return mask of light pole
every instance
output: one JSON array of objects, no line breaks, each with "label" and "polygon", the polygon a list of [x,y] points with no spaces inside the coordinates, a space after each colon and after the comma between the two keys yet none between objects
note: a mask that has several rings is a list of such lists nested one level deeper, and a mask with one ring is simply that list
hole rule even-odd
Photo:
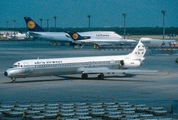
[{"label": "light pole", "polygon": [[49,29],[49,19],[45,19],[47,20],[47,32]]},{"label": "light pole", "polygon": [[58,17],[54,16],[55,24],[55,33],[56,31],[56,18]]},{"label": "light pole", "polygon": [[126,32],[126,28],[125,23],[126,13],[122,13],[122,16],[124,16],[124,40],[125,38]]},{"label": "light pole", "polygon": [[163,15],[163,38],[164,40],[165,32],[165,28],[164,23],[165,25],[165,19],[164,21],[165,17],[166,10],[162,10],[161,12]]},{"label": "light pole", "polygon": [[40,25],[42,28],[42,20],[44,19],[40,19]]},{"label": "light pole", "polygon": [[91,15],[89,15],[87,16],[89,21],[88,22],[88,27],[90,30],[90,21]]},{"label": "light pole", "polygon": [[13,20],[14,24],[14,28],[15,30],[15,26],[16,20]]},{"label": "light pole", "polygon": [[15,34],[15,26],[16,20],[13,20],[14,24],[14,36]]},{"label": "light pole", "polygon": [[7,20],[6,19],[7,25],[7,34],[8,32],[8,25],[9,21]]}]

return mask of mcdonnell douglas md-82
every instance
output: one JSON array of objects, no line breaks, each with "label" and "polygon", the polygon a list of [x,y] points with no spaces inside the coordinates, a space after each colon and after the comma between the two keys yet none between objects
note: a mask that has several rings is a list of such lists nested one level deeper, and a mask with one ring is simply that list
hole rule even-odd
[{"label": "mcdonnell douglas md-82", "polygon": [[43,59],[38,59],[22,60],[15,63],[14,63],[12,68],[6,70],[4,73],[5,76],[11,78],[14,83],[16,78],[36,77],[43,76],[56,76],[69,74],[73,74],[80,73],[83,79],[87,79],[88,78],[88,74],[99,74],[97,79],[104,79],[104,74],[126,73],[129,72],[139,72],[142,70],[126,70],[126,69],[135,67],[139,67],[144,59],[144,54],[145,56],[146,50],[144,44],[143,44],[140,39],[137,45],[131,53],[126,55],[103,56],[80,57],[63,58]]},{"label": "mcdonnell douglas md-82", "polygon": [[[29,31],[29,35],[35,37],[39,38],[48,39],[50,41],[52,41],[56,43],[57,45],[57,42],[64,42],[69,43],[73,42],[76,43],[73,40],[67,33],[63,32],[46,32],[33,20],[29,17],[24,17],[25,21]],[[88,36],[88,38],[103,39],[121,39],[122,37],[116,33],[112,31],[89,31],[87,32],[80,32],[78,33],[82,35],[83,36]]]}]

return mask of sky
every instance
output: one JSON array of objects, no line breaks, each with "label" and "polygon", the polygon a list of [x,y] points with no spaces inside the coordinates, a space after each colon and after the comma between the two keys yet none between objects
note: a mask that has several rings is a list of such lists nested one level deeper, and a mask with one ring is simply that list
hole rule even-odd
[{"label": "sky", "polygon": [[49,19],[49,27],[54,27],[54,16],[57,16],[56,22],[56,26],[61,28],[74,27],[88,27],[88,19],[87,15],[91,15],[90,22],[90,27],[123,27],[124,19],[121,13],[126,13],[126,27],[162,27],[163,23],[163,15],[160,10],[166,10],[165,17],[165,27],[178,27],[178,0],[0,0],[0,27],[7,27],[7,20],[9,21],[8,24],[9,28],[14,26],[13,20],[17,20],[16,21],[15,27],[19,28],[22,27],[26,27],[24,19],[25,16],[31,17],[34,20],[40,25],[40,19],[43,19],[42,24],[43,28],[47,26],[47,19]]}]

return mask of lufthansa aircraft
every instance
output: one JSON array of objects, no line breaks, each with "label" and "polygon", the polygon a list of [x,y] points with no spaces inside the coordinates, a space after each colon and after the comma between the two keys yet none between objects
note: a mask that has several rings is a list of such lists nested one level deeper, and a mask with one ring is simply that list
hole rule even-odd
[{"label": "lufthansa aircraft", "polygon": [[12,68],[6,70],[4,73],[5,76],[11,78],[14,83],[16,78],[36,77],[43,76],[56,76],[68,74],[73,74],[80,73],[83,79],[87,79],[88,78],[88,74],[98,74],[98,79],[104,79],[104,74],[127,73],[139,72],[139,74],[141,70],[126,70],[126,69],[135,67],[139,67],[144,59],[144,54],[145,56],[146,50],[144,44],[143,44],[140,39],[137,45],[133,51],[129,54],[125,55],[105,56],[101,56],[81,57],[61,58],[45,59],[38,59],[22,60],[15,63],[14,63]]},{"label": "lufthansa aircraft", "polygon": [[64,42],[72,42],[72,39],[70,37],[69,38],[65,32],[46,32],[34,21],[30,18],[28,17],[24,17],[27,27],[29,31],[29,35],[37,38],[41,38],[49,40]]},{"label": "lufthansa aircraft", "polygon": [[[29,31],[29,35],[34,37],[47,39],[52,41],[59,42],[73,42],[72,38],[66,33],[64,32],[46,32],[33,20],[29,17],[24,17],[25,21]],[[87,36],[91,38],[100,39],[121,39],[122,37],[116,33],[112,31],[90,31],[86,32],[82,32],[78,33],[81,34],[83,36]]]},{"label": "lufthansa aircraft", "polygon": [[115,38],[111,39],[107,39],[103,38],[99,39],[88,37],[83,36],[80,34],[76,32],[69,32],[71,31],[67,32],[75,42],[76,44],[83,45],[95,45],[99,46],[106,45],[116,45],[131,44],[135,44],[137,43],[136,40],[126,39],[121,39],[123,38],[119,39],[113,39]]}]

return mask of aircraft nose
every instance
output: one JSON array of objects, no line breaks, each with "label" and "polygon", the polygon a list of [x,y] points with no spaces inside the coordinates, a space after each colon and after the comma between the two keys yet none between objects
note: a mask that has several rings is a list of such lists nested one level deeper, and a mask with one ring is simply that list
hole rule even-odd
[{"label": "aircraft nose", "polygon": [[8,76],[8,72],[6,70],[4,73],[5,76]]}]

